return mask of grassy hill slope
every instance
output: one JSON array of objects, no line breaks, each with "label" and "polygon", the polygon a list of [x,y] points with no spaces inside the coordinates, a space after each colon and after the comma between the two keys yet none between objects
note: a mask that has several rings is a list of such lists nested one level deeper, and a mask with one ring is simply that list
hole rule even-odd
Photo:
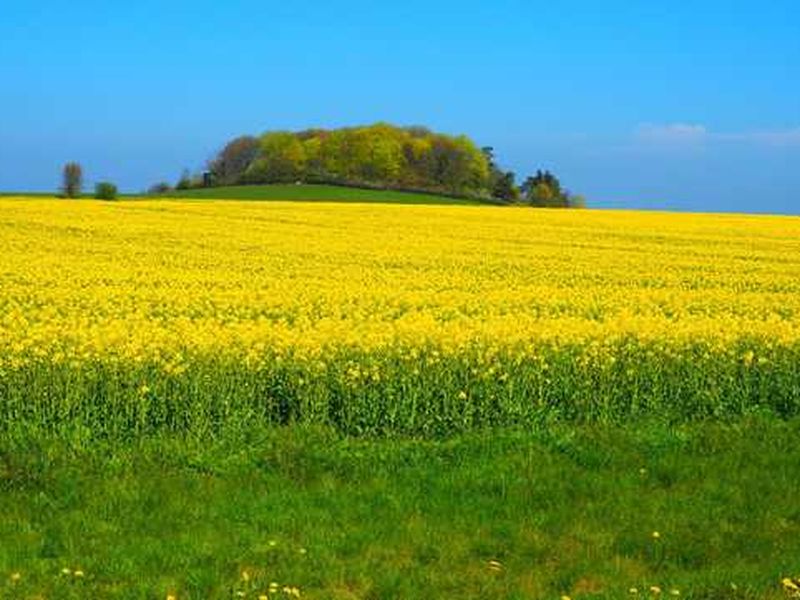
[{"label": "grassy hill slope", "polygon": [[472,205],[481,203],[475,200],[462,199],[432,194],[402,192],[390,190],[373,190],[338,186],[305,184],[299,185],[287,184],[289,185],[269,185],[222,187],[175,191],[169,193],[167,197],[206,199],[323,201],[338,202],[371,202],[405,204]]}]

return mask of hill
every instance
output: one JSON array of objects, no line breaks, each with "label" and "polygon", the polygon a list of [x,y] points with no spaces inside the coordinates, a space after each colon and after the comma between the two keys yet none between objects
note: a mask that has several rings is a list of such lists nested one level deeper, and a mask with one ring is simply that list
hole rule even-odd
[{"label": "hill", "polygon": [[425,193],[416,193],[387,190],[366,189],[340,186],[307,184],[272,184],[267,185],[233,186],[170,191],[166,197],[194,199],[219,199],[273,201],[317,201],[402,204],[462,205],[474,205],[482,203],[480,201]]}]

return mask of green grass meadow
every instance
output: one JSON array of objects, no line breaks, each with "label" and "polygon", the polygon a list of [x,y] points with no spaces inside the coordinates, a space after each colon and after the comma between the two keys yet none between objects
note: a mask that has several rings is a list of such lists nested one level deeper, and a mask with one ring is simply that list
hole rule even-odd
[{"label": "green grass meadow", "polygon": [[177,436],[148,437],[126,444],[96,442],[79,448],[50,438],[3,446],[0,463],[0,598],[275,598],[300,596],[311,598],[583,598],[678,597],[709,600],[786,598],[780,580],[800,570],[800,502],[797,495],[800,458],[800,422],[750,417],[726,424],[703,423],[674,426],[641,423],[635,428],[607,425],[553,425],[545,428],[462,435],[446,440],[358,439],[321,427],[254,428],[217,439]]},{"label": "green grass meadow", "polygon": [[432,194],[355,188],[342,186],[307,184],[298,185],[286,184],[264,185],[221,187],[170,191],[164,197],[194,199],[262,200],[289,201],[358,202],[363,203],[373,202],[395,204],[474,205],[479,203],[479,201]]}]

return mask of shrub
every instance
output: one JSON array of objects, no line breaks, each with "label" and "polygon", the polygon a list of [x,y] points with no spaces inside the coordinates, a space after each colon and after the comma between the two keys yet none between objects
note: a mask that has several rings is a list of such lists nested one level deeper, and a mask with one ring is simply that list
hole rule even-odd
[{"label": "shrub", "polygon": [[95,198],[103,200],[115,200],[117,197],[118,190],[116,185],[110,182],[98,182],[95,188]]},{"label": "shrub", "polygon": [[151,186],[147,191],[147,195],[161,195],[169,192],[173,189],[170,184],[166,182],[160,182]]}]

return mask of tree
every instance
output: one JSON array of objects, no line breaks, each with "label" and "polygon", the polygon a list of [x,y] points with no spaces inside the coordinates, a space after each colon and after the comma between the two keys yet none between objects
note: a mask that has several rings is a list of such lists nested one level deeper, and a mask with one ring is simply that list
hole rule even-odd
[{"label": "tree", "polygon": [[[497,169],[491,156],[487,157],[468,137],[437,134],[424,127],[398,127],[385,122],[366,126],[342,128],[334,130],[310,129],[297,132],[279,131],[267,132],[257,139],[244,136],[230,141],[208,165],[212,176],[211,185],[222,184],[308,182],[377,186],[388,188],[423,190],[473,196],[489,196],[497,183],[498,191],[505,198],[515,198],[513,176]],[[194,187],[194,180],[187,173],[179,183],[179,188]]]},{"label": "tree", "polygon": [[159,195],[167,193],[172,189],[168,182],[158,182],[150,187],[147,191],[147,195]]},{"label": "tree", "polygon": [[223,185],[230,185],[240,183],[243,175],[258,156],[260,147],[258,139],[252,136],[241,136],[227,143],[214,159],[208,163],[208,169],[212,176],[214,184]]},{"label": "tree", "polygon": [[489,189],[492,197],[503,200],[507,202],[512,202],[518,200],[520,196],[520,191],[515,182],[515,174],[510,171],[506,172],[499,168],[494,157],[494,147],[487,146],[480,149],[487,162],[489,170]]},{"label": "tree", "polygon": [[542,184],[547,186],[555,195],[559,195],[562,193],[560,181],[551,172],[547,171],[538,170],[534,176],[528,177],[521,187],[521,191],[526,197],[530,197],[531,191],[538,185]]},{"label": "tree", "polygon": [[193,184],[191,175],[188,169],[184,169],[178,181],[175,186],[175,190],[187,190],[192,188]]},{"label": "tree", "polygon": [[403,151],[403,133],[392,126],[380,123],[369,127],[360,128],[352,133],[351,156],[353,163],[351,170],[362,181],[386,185],[396,184],[405,166],[405,157]]},{"label": "tree", "polygon": [[115,200],[117,197],[118,190],[116,185],[110,182],[98,182],[95,187],[95,198],[105,200]]},{"label": "tree", "polygon": [[439,134],[433,137],[431,151],[432,180],[439,187],[451,193],[460,194],[475,192],[479,192],[487,187],[489,176],[489,163],[484,155],[467,136],[452,137]]},{"label": "tree", "polygon": [[491,189],[492,197],[503,200],[507,202],[513,202],[518,200],[520,196],[519,190],[515,183],[515,174],[511,171],[505,172],[500,171],[492,174],[492,187]]},{"label": "tree", "polygon": [[521,188],[525,198],[532,206],[549,207],[580,207],[585,206],[585,199],[581,196],[573,196],[567,190],[562,189],[561,184],[557,177],[548,171],[544,171],[538,170],[535,175],[527,178]]},{"label": "tree", "polygon": [[542,207],[554,207],[559,205],[560,201],[559,197],[553,188],[546,183],[540,182],[529,188],[526,198],[532,205]]},{"label": "tree", "polygon": [[63,195],[67,198],[76,198],[80,196],[83,184],[83,177],[81,165],[76,162],[68,162],[63,169],[63,180],[62,189]]},{"label": "tree", "polygon": [[245,175],[245,180],[254,183],[283,183],[303,180],[305,169],[305,155],[303,143],[293,134],[289,132],[269,132],[262,136],[259,143],[259,156],[251,165]]}]

